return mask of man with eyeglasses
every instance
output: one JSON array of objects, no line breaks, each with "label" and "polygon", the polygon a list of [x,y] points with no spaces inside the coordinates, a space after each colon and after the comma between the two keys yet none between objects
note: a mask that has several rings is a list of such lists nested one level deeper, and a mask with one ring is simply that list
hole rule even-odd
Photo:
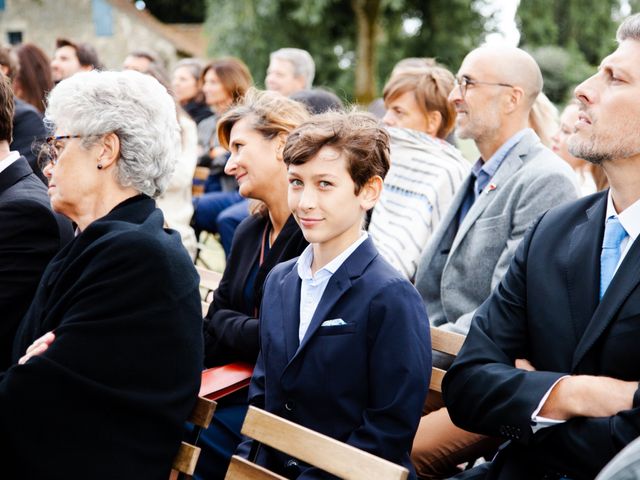
[{"label": "man with eyeglasses", "polygon": [[13,93],[8,78],[0,74],[0,372],[9,368],[13,341],[18,325],[29,307],[43,271],[51,259],[73,236],[71,224],[68,220],[52,212],[47,193],[47,188],[35,174],[24,156],[15,151],[11,151],[9,146],[12,138],[14,105]]},{"label": "man with eyeglasses", "polygon": [[[578,197],[575,176],[560,159],[542,144],[528,124],[530,110],[543,85],[540,68],[529,54],[518,48],[485,46],[470,52],[461,65],[449,100],[457,108],[456,130],[458,137],[473,139],[481,155],[458,191],[421,257],[416,275],[416,287],[425,301],[431,325],[446,330],[466,334],[476,309],[484,302],[504,275],[517,247],[529,225],[549,208]],[[489,454],[501,441],[465,431],[453,425],[441,398],[430,395],[413,445],[412,458],[420,478],[447,478],[456,473],[458,464]],[[447,368],[451,360],[434,354],[434,365]]]}]

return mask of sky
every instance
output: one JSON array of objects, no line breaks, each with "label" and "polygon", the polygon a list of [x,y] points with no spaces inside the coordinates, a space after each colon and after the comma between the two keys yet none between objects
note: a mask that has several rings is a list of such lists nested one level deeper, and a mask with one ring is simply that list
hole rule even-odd
[{"label": "sky", "polygon": [[487,43],[497,43],[506,44],[517,47],[520,35],[515,22],[515,14],[520,0],[490,0],[487,9],[487,14],[495,10],[498,29],[498,32],[487,35]]}]

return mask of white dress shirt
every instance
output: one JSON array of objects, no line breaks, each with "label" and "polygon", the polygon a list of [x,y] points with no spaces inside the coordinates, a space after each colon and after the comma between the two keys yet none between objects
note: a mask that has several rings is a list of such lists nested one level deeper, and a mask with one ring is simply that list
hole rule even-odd
[{"label": "white dress shirt", "polygon": [[301,344],[319,303],[331,277],[347,259],[368,237],[368,233],[363,231],[360,237],[346,249],[326,265],[320,269],[313,275],[311,271],[311,267],[313,260],[313,248],[312,244],[308,245],[297,260],[297,272],[302,281],[301,286],[300,309],[299,340]]},{"label": "white dress shirt", "polygon": [[20,158],[20,153],[17,151],[11,151],[6,157],[1,160],[0,161],[0,172],[4,171],[7,168],[16,161]]},{"label": "white dress shirt", "polygon": [[[621,256],[616,266],[616,272],[636,239],[640,231],[640,199],[636,201],[622,212],[618,214],[614,206],[610,190],[609,189],[607,200],[607,208],[605,218],[605,223],[611,217],[617,217],[628,235],[621,241]],[[544,417],[538,415],[551,392],[558,382],[568,376],[563,376],[555,382],[549,390],[545,394],[532,415],[532,428],[535,434],[537,430],[565,422],[562,420],[557,420]]]}]

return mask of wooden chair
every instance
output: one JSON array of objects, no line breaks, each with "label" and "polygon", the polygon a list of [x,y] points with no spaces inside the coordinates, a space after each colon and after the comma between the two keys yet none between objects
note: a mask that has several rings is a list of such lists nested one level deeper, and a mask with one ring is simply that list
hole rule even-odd
[{"label": "wooden chair", "polygon": [[210,169],[207,167],[197,166],[195,170],[193,179],[192,188],[192,196],[195,197],[201,196],[205,190],[205,182],[208,178],[210,174]]},{"label": "wooden chair", "polygon": [[[430,330],[431,334],[432,350],[444,353],[449,355],[456,356],[462,346],[466,337],[464,335],[439,329],[432,326]],[[440,368],[433,366],[429,390],[435,391],[441,393],[442,389],[441,384],[446,371]]]},{"label": "wooden chair", "polygon": [[193,425],[194,429],[188,442],[183,441],[173,462],[170,480],[184,479],[193,477],[201,449],[197,445],[201,430],[208,428],[213,416],[216,406],[216,402],[199,396],[193,409],[187,421]]},{"label": "wooden chair", "polygon": [[[388,480],[405,480],[409,473],[407,469],[324,435],[254,407],[249,407],[242,429],[242,434],[258,442],[290,455],[300,460],[346,480],[367,479]],[[224,480],[285,480],[285,478],[238,456],[233,456]]]}]

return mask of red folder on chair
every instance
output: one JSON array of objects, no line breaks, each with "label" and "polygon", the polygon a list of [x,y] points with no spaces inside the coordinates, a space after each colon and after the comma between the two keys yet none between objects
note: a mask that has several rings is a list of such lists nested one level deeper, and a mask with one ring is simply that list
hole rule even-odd
[{"label": "red folder on chair", "polygon": [[201,384],[199,395],[211,400],[217,400],[239,390],[248,386],[253,372],[253,365],[238,362],[204,370],[202,373]]}]

